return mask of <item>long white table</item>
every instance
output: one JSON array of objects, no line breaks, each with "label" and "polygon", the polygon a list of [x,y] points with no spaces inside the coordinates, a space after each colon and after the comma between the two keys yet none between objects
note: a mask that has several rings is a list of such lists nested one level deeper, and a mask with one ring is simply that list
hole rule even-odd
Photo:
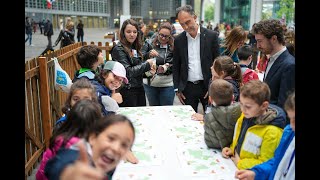
[{"label": "long white table", "polygon": [[127,116],[134,124],[136,132],[136,138],[132,150],[139,160],[139,164],[133,164],[121,161],[117,168],[112,180],[192,180],[206,180],[210,179],[217,180],[223,180],[235,179],[234,176],[236,168],[231,160],[223,158],[220,150],[212,149],[207,148],[204,139],[204,132],[203,123],[191,120],[191,116],[194,112],[191,106],[158,106],[136,107],[130,107],[120,108],[117,113]]}]

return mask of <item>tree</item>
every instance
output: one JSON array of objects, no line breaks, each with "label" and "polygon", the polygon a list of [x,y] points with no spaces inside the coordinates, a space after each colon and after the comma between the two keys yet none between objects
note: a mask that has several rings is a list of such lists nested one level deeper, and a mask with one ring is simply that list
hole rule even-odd
[{"label": "tree", "polygon": [[280,0],[279,4],[280,6],[280,8],[278,12],[277,11],[277,16],[278,18],[282,18],[283,13],[284,14],[286,18],[286,23],[291,22],[294,18],[294,11],[295,1],[293,0]]},{"label": "tree", "polygon": [[205,21],[208,22],[213,20],[214,18],[214,4],[211,3],[206,6],[205,7]]}]

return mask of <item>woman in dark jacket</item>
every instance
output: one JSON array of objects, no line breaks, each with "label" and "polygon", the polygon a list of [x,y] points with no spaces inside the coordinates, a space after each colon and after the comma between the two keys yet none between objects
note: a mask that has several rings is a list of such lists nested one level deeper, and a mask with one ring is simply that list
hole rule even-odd
[{"label": "woman in dark jacket", "polygon": [[72,22],[70,22],[66,24],[66,29],[60,31],[59,35],[53,47],[57,46],[57,45],[61,40],[60,47],[61,48],[62,48],[69,45],[74,43],[75,42],[74,37],[75,34],[74,29],[74,23]]},{"label": "woman in dark jacket", "polygon": [[142,53],[145,59],[150,58],[155,58],[156,60],[157,70],[155,75],[148,77],[148,83],[143,85],[150,105],[152,106],[173,105],[175,94],[173,84],[172,66],[173,60],[173,56],[174,40],[172,36],[172,27],[170,23],[164,22],[160,27],[156,36],[152,39],[147,39],[142,49]]},{"label": "woman in dark jacket", "polygon": [[79,20],[79,22],[77,26],[77,38],[79,43],[80,41],[83,42],[84,30],[83,31],[84,23],[83,25],[82,20]]},{"label": "woman in dark jacket", "polygon": [[126,19],[128,20],[124,21],[120,31],[120,41],[115,45],[111,51],[111,55],[113,60],[120,62],[125,67],[127,79],[129,80],[129,83],[122,88],[121,88],[120,92],[123,98],[123,103],[118,106],[125,107],[146,106],[146,102],[145,93],[143,86],[143,74],[151,69],[154,60],[150,59],[143,61],[143,57],[141,51],[142,43],[140,42],[141,38],[141,34],[137,32],[139,30],[137,22],[131,19]]}]

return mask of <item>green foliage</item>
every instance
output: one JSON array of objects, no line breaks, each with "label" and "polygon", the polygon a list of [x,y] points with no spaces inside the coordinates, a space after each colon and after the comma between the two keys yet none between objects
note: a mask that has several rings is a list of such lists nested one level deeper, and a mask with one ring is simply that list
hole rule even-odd
[{"label": "green foliage", "polygon": [[214,4],[210,3],[212,4],[208,4],[207,6],[205,6],[204,10],[205,8],[205,22],[213,21],[214,17]]},{"label": "green foliage", "polygon": [[280,6],[280,8],[278,12],[277,11],[277,16],[279,19],[282,18],[282,14],[285,14],[286,18],[286,23],[290,22],[294,19],[294,15],[295,9],[294,10],[295,2],[294,0],[280,0],[279,4]]},{"label": "green foliage", "polygon": [[272,17],[272,11],[265,11],[267,12],[262,12],[262,20],[267,19],[273,18]]}]

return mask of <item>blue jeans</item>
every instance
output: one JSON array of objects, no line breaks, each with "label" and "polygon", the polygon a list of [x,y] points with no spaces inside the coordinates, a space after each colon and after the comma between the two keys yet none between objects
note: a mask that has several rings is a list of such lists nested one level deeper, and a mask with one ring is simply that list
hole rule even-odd
[{"label": "blue jeans", "polygon": [[27,34],[27,39],[25,39],[25,41],[26,43],[29,39],[29,45],[33,44],[32,43],[32,32],[31,34]]},{"label": "blue jeans", "polygon": [[156,106],[173,105],[175,94],[173,86],[165,87],[156,87],[150,86],[146,84],[143,84],[149,103],[150,106]]}]

